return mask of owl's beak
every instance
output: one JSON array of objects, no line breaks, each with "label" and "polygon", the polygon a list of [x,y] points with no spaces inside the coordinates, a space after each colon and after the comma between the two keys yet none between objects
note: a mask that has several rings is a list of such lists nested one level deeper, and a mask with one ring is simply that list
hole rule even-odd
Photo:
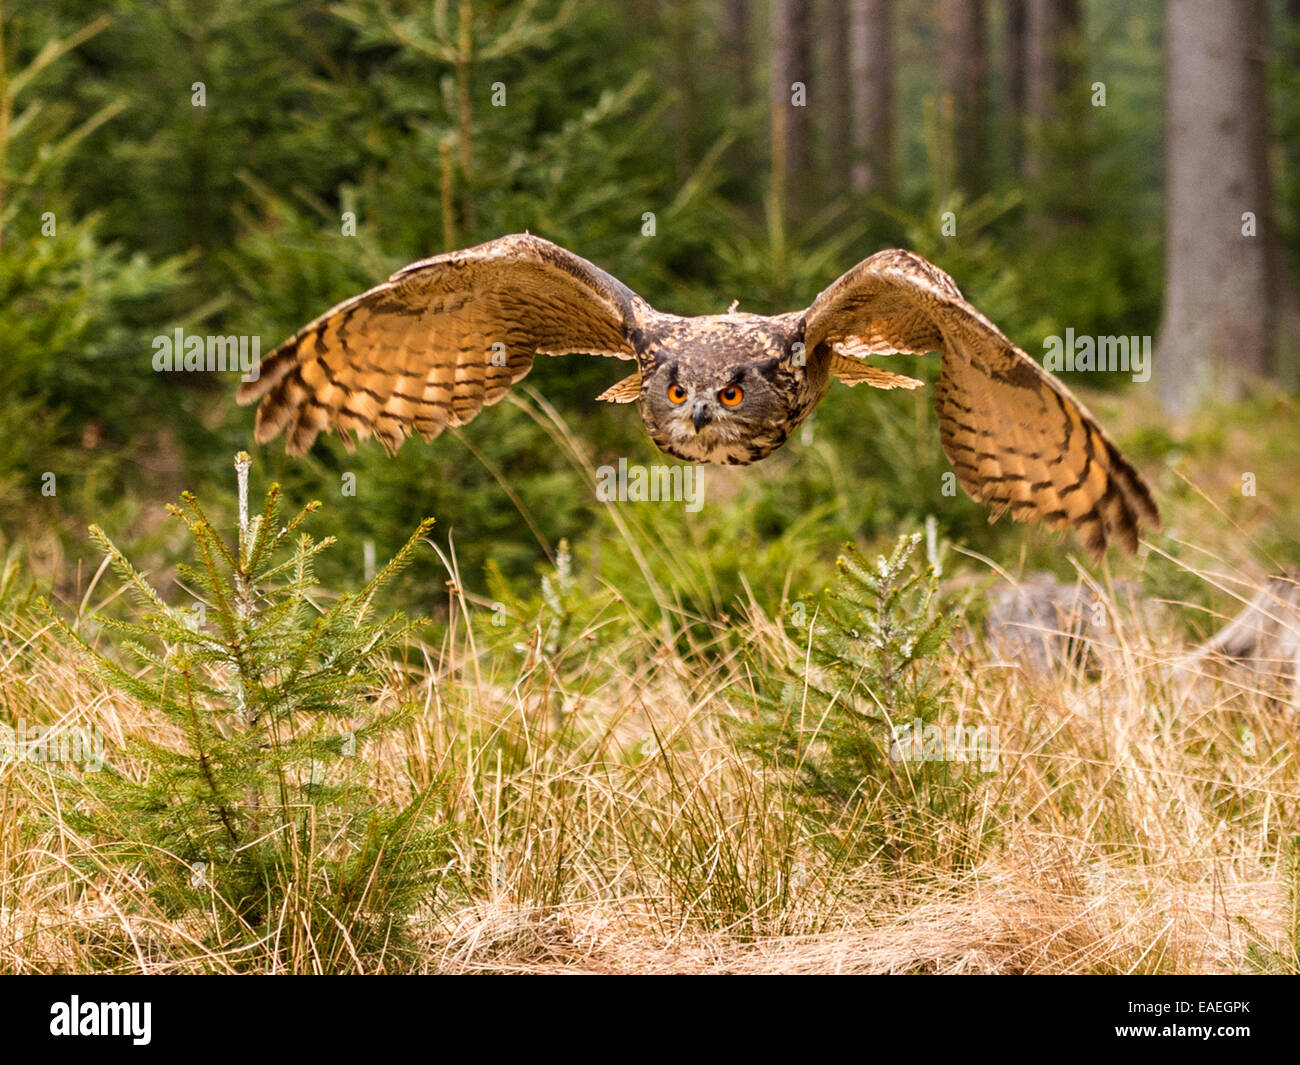
[{"label": "owl's beak", "polygon": [[691,420],[697,433],[706,425],[711,421],[712,416],[707,406],[704,402],[697,402],[694,407]]}]

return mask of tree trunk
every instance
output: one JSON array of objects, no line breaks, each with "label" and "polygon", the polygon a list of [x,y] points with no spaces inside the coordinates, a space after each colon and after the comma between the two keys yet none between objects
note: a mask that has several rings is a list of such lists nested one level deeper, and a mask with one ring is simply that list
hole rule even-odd
[{"label": "tree trunk", "polygon": [[695,127],[695,73],[696,69],[695,48],[695,0],[673,0],[668,17],[671,23],[672,50],[676,93],[674,111],[676,162],[676,176],[678,181],[685,181],[693,166],[692,144]]},{"label": "tree trunk", "polygon": [[958,186],[972,197],[980,194],[986,188],[985,169],[988,156],[985,126],[987,77],[987,53],[984,0],[941,0],[942,44],[940,66],[940,82],[942,126],[950,139],[955,180]]},{"label": "tree trunk", "polygon": [[851,137],[852,146],[851,187],[856,194],[881,194],[889,191],[893,184],[894,127],[893,122],[894,87],[892,15],[892,0],[849,0],[849,67],[852,108]]},{"label": "tree trunk", "polygon": [[1026,0],[1024,63],[1025,67],[1025,106],[1028,128],[1024,165],[1025,176],[1039,178],[1049,166],[1045,135],[1054,121],[1061,117],[1063,95],[1078,94],[1081,101],[1086,88],[1081,82],[1078,62],[1081,52],[1082,12],[1080,0]]},{"label": "tree trunk", "polygon": [[733,102],[737,107],[746,107],[752,99],[752,50],[750,44],[750,0],[724,0],[721,14],[720,37],[724,55],[723,59],[728,71]]},{"label": "tree trunk", "polygon": [[1280,289],[1266,157],[1267,129],[1263,0],[1166,0],[1165,307],[1155,362],[1161,400],[1170,414],[1186,415],[1207,399],[1240,397],[1246,380],[1271,372],[1276,323],[1274,297]]},{"label": "tree trunk", "polygon": [[849,44],[849,0],[827,0],[822,13],[821,33],[825,42],[825,64],[819,84],[825,86],[829,114],[826,125],[828,170],[828,190],[838,195],[847,189],[852,159],[852,134],[853,86],[850,71]]},{"label": "tree trunk", "polygon": [[[1280,383],[1290,392],[1300,391],[1300,293],[1291,282],[1294,258],[1288,254],[1275,215],[1273,235],[1275,283],[1279,286],[1279,327],[1275,357],[1275,365]],[[1296,206],[1295,192],[1300,184],[1300,135],[1283,135],[1283,172],[1273,190],[1279,216],[1294,213]],[[1284,57],[1293,74],[1300,71],[1300,0],[1288,0],[1282,17],[1283,25],[1293,33]],[[1284,187],[1287,191],[1284,197],[1281,191]],[[1293,216],[1290,224],[1294,227],[1295,221]]]},{"label": "tree trunk", "polygon": [[1026,0],[1004,0],[1003,52],[1004,107],[1006,118],[1006,162],[1011,176],[1022,172],[1024,144],[1024,126],[1026,111],[1026,65],[1025,60],[1027,11]]},{"label": "tree trunk", "polygon": [[809,122],[808,117],[811,91],[810,80],[810,0],[772,0],[772,83],[771,88],[773,184],[787,213],[797,214],[806,198],[803,194],[812,175]]}]

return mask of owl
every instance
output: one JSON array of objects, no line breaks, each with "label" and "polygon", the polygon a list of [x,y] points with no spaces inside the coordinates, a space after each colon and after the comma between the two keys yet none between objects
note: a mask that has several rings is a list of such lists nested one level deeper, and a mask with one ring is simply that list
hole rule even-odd
[{"label": "owl", "polygon": [[964,298],[949,275],[905,249],[880,251],[843,274],[803,310],[768,316],[737,312],[687,318],[658,311],[620,281],[579,256],[535,235],[517,234],[413,263],[375,287],[328,310],[262,360],[258,379],[242,384],[237,399],[258,405],[254,438],[262,444],[284,431],[289,454],[304,454],[323,430],[336,429],[348,447],[373,435],[392,451],[413,431],[429,442],[448,426],[464,426],[529,372],[537,355],[589,354],[633,361],[636,370],[596,398],[613,403],[636,403],[649,436],[661,451],[688,462],[747,465],[778,450],[825,396],[833,382],[886,389],[919,387],[922,382],[864,362],[863,356],[942,352],[935,398],[941,444],[966,492],[993,512],[1058,528],[1072,527],[1095,555],[1114,542],[1134,553],[1142,530],[1159,527],[1159,514],[1147,485],[1080,402]]}]

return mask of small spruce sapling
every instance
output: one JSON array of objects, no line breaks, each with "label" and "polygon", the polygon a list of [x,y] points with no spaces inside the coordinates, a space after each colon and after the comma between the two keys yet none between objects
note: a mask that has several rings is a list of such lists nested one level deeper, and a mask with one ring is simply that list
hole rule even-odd
[{"label": "small spruce sapling", "polygon": [[429,828],[432,788],[415,789],[402,800],[381,800],[374,787],[376,745],[410,719],[414,705],[385,706],[399,679],[394,657],[417,624],[398,614],[376,619],[371,608],[376,591],[406,565],[433,521],[425,520],[388,565],[359,592],[327,602],[313,576],[312,562],[333,540],[314,540],[301,527],[318,502],[282,522],[279,485],[271,485],[261,513],[250,517],[247,502],[248,457],[236,457],[239,492],[238,542],[227,544],[190,493],[172,511],[190,530],[197,562],[178,567],[178,582],[195,593],[195,603],[171,606],[98,527],[91,529],[140,606],[138,620],[103,622],[121,636],[122,659],[93,649],[76,629],[56,619],[65,636],[76,643],[108,684],[156,719],[160,728],[130,738],[132,758],[77,781],[86,801],[63,815],[94,846],[95,862],[130,873],[166,915],[203,915],[212,947],[232,948],[266,936],[269,924],[295,929],[282,940],[305,948],[286,967],[306,971],[379,953],[391,959],[412,912],[435,885],[444,861],[440,833]]}]

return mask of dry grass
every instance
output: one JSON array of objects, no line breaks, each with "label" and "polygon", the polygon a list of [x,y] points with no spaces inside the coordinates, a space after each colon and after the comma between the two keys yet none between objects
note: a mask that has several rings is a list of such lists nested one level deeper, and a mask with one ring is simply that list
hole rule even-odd
[{"label": "dry grass", "polygon": [[[427,817],[447,832],[441,886],[406,920],[417,953],[400,952],[321,954],[300,884],[285,891],[285,907],[252,944],[216,945],[212,913],[164,914],[146,884],[71,831],[61,812],[70,798],[48,766],[28,761],[0,765],[0,972],[496,972],[1215,973],[1298,967],[1297,867],[1287,850],[1300,832],[1300,775],[1295,742],[1297,691],[1285,661],[1248,671],[1194,658],[1179,619],[1211,633],[1254,596],[1290,526],[1274,496],[1234,496],[1237,469],[1257,471],[1260,484],[1289,485],[1290,457],[1262,451],[1258,432],[1214,459],[1207,494],[1172,461],[1160,487],[1169,533],[1151,546],[1148,566],[1163,573],[1139,584],[1083,573],[1106,624],[1089,631],[1092,653],[1050,666],[1002,658],[1006,646],[965,632],[939,658],[949,689],[943,719],[997,730],[999,761],[954,817],[870,779],[845,803],[810,794],[801,778],[755,750],[755,681],[806,662],[807,647],[759,601],[721,604],[704,548],[683,559],[630,509],[607,510],[628,558],[625,592],[589,579],[577,617],[517,616],[505,632],[492,625],[492,604],[470,598],[451,558],[447,622],[436,646],[416,646],[389,678],[379,704],[418,703],[411,725],[364,755],[380,801],[399,803],[436,784]],[[0,612],[0,721],[102,729],[110,763],[138,778],[150,765],[123,752],[131,735],[177,744],[155,711],[91,678],[48,629],[16,611]],[[967,558],[946,577],[975,597],[1016,576]],[[590,478],[595,462],[547,405],[535,403],[578,476]],[[659,580],[676,567],[694,573],[694,600],[734,615],[709,621]],[[87,635],[114,599],[95,578],[75,610]],[[786,722],[803,752],[817,750],[823,723],[801,709]],[[1294,644],[1300,617],[1280,601],[1267,620]],[[1131,592],[1154,583],[1180,588],[1187,603],[1158,603]],[[0,604],[14,577],[0,573]]]},{"label": "dry grass", "polygon": [[[969,841],[865,791],[849,812],[811,805],[792,776],[769,767],[738,739],[758,711],[746,695],[745,661],[799,660],[803,650],[754,603],[734,636],[708,647],[641,627],[628,612],[625,637],[606,642],[607,611],[548,654],[539,638],[517,655],[487,649],[492,630],[460,598],[443,645],[422,650],[423,667],[393,676],[390,698],[417,698],[424,708],[413,726],[371,756],[382,794],[397,801],[434,779],[443,782],[431,816],[451,831],[444,885],[409,922],[422,950],[418,968],[442,972],[689,972],[1186,973],[1243,971],[1252,937],[1290,953],[1286,845],[1297,829],[1300,774],[1294,751],[1294,704],[1253,679],[1223,673],[1188,686],[1171,667],[1188,649],[1167,629],[1107,598],[1114,640],[1089,673],[1080,665],[1040,675],[995,660],[978,640],[945,656],[956,718],[998,729],[1001,763],[978,790],[976,859],[967,860]],[[12,761],[0,771],[0,971],[281,972],[285,954],[270,947],[296,934],[291,913],[267,931],[264,956],[224,954],[205,939],[204,917],[166,918],[130,873],[96,861],[94,843],[76,837],[58,817],[63,797],[46,765]],[[14,622],[0,631],[0,705],[7,720],[101,727],[111,760],[127,734],[157,727],[149,708],[103,690],[41,629]],[[889,859],[852,849],[855,826],[870,818],[894,819],[898,839],[926,841]],[[328,968],[367,972],[400,967],[395,959],[366,957]],[[748,647],[748,659],[719,647]]]}]

